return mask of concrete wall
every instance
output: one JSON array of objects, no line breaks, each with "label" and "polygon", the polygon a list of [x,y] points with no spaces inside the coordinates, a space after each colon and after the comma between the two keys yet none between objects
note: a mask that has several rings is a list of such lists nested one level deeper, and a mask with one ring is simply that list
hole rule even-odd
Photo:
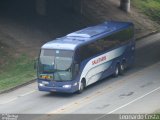
[{"label": "concrete wall", "polygon": [[35,14],[35,0],[0,0],[0,10],[1,14],[11,14],[11,16],[14,15],[20,15],[18,14],[25,15],[31,15]]},{"label": "concrete wall", "polygon": [[[59,10],[63,7],[67,8],[67,7],[73,10],[74,11],[78,12],[82,14],[83,12],[85,1],[83,0],[57,0],[59,1],[55,0],[35,0],[36,2],[36,10],[39,15],[45,16],[47,13],[47,10],[49,10],[48,12],[54,12],[56,11],[51,11],[52,6],[56,8],[53,8]],[[125,11],[128,12],[130,12],[130,0],[120,0],[120,8]]]},{"label": "concrete wall", "polygon": [[36,12],[40,15],[45,16],[46,15],[47,7],[47,1],[45,0],[36,0]]},{"label": "concrete wall", "polygon": [[73,9],[78,10],[79,8],[79,1],[81,0],[34,0],[36,1],[36,5],[35,7],[38,14],[43,16],[54,13],[58,12],[59,13],[63,11],[64,10],[75,10]]}]

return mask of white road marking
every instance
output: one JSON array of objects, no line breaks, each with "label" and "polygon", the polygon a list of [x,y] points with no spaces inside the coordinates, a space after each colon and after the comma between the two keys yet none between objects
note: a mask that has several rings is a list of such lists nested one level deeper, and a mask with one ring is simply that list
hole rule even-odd
[{"label": "white road marking", "polygon": [[135,102],[153,93],[159,90],[160,90],[160,85],[159,87],[141,96],[131,101],[130,102],[123,105],[111,111],[106,114],[99,117],[93,120],[98,120],[108,115],[108,114],[112,114],[117,111]]},{"label": "white road marking", "polygon": [[37,91],[35,90],[28,92],[24,94],[18,96],[7,101],[0,103],[0,105],[2,105],[7,104],[16,100],[20,97],[24,97],[25,96],[33,93]]},{"label": "white road marking", "polygon": [[18,98],[13,98],[9,100],[2,103],[0,103],[0,105],[7,104],[16,100]]},{"label": "white road marking", "polygon": [[33,93],[37,91],[35,90],[28,92],[24,94],[18,96],[22,97]]},{"label": "white road marking", "polygon": [[147,96],[151,94],[156,91],[160,90],[160,87],[159,87],[155,89],[137,98],[133,100],[128,103],[121,106],[112,111],[108,112],[108,114],[111,114],[129,105]]}]

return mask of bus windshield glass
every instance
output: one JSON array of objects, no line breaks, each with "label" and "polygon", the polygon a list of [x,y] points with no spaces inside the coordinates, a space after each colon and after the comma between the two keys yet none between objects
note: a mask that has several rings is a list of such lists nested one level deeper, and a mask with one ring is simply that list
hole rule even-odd
[{"label": "bus windshield glass", "polygon": [[71,80],[72,78],[72,67],[71,67],[72,65],[73,51],[65,50],[60,50],[46,49],[42,49],[40,54],[39,63],[39,76],[42,76],[44,74],[48,74],[53,75],[53,79],[57,81]]}]

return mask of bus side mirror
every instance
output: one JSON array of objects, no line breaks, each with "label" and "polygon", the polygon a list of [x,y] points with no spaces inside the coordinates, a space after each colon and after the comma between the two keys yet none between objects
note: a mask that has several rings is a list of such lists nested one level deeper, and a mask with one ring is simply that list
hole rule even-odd
[{"label": "bus side mirror", "polygon": [[34,61],[34,68],[36,71],[38,64],[38,59],[37,57]]}]

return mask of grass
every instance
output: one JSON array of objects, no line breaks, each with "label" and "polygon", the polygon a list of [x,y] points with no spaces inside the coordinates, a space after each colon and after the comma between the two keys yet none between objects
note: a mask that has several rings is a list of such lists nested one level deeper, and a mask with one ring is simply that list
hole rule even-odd
[{"label": "grass", "polygon": [[145,14],[150,17],[153,21],[155,21],[160,24],[160,0],[132,0],[132,2],[133,6],[137,7],[139,9]]},{"label": "grass", "polygon": [[0,50],[0,57],[1,55],[0,62],[0,92],[1,92],[22,84],[34,79],[35,79],[35,72],[33,68],[34,60],[33,60],[26,55],[24,54],[19,55],[18,57],[14,57],[10,55],[4,50],[1,47]]}]

